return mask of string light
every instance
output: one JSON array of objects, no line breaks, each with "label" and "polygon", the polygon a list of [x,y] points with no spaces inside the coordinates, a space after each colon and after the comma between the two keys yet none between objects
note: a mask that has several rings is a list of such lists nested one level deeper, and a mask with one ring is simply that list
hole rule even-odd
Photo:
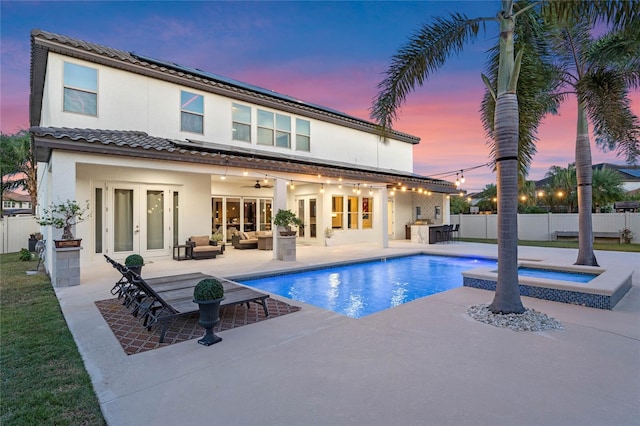
[{"label": "string light", "polygon": [[456,175],[455,186],[457,189],[460,185],[460,182],[459,175],[457,172]]},{"label": "string light", "polygon": [[323,184],[321,184],[320,193],[324,193],[324,188]]},{"label": "string light", "polygon": [[463,172],[465,171],[461,170],[460,172],[461,174],[461,178],[460,180],[461,184],[465,183],[465,180]]}]

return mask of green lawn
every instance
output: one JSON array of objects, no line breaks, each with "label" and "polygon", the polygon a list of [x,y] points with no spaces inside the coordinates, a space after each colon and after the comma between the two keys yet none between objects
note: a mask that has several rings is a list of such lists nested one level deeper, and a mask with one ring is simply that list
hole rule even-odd
[{"label": "green lawn", "polygon": [[[545,247],[568,248],[578,249],[578,241],[534,241],[518,240],[518,246],[532,246]],[[595,242],[593,245],[594,250],[616,251],[635,252],[640,252],[640,244],[630,244],[608,243]],[[497,240],[493,239],[482,239],[460,238],[460,241],[493,244],[497,244]]]},{"label": "green lawn", "polygon": [[0,365],[1,377],[0,400],[0,425],[106,425],[98,401],[76,345],[68,328],[49,280],[45,274],[27,275],[26,271],[35,269],[37,261],[19,261],[19,253],[0,254]]}]

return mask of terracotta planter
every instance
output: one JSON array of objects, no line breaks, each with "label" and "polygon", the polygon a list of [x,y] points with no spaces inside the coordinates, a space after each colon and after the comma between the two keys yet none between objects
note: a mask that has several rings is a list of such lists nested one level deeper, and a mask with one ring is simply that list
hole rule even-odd
[{"label": "terracotta planter", "polygon": [[66,240],[54,240],[55,246],[57,248],[65,248],[80,247],[82,239],[68,239]]}]

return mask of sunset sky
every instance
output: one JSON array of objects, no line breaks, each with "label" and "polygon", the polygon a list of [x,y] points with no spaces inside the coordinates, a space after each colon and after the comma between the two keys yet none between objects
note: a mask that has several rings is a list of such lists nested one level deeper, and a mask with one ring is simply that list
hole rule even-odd
[{"label": "sunset sky", "polygon": [[[500,1],[344,2],[307,1],[303,2],[176,2],[128,2],[30,2],[1,0],[1,36],[1,131],[8,134],[28,126],[30,30],[36,28],[204,70],[272,90],[369,120],[369,108],[391,57],[415,30],[433,17],[459,11],[472,17],[496,15]],[[455,170],[469,169],[487,162],[489,153],[478,112],[483,93],[481,77],[486,58],[485,51],[496,41],[498,24],[487,23],[487,36],[466,47],[460,57],[450,60],[442,70],[408,98],[395,129],[421,137],[422,141],[414,150],[414,172],[442,178],[444,172],[453,172],[446,180],[455,180]],[[540,141],[528,179],[542,179],[551,165],[565,166],[573,161],[576,129],[575,100],[564,105],[559,116],[547,118],[539,132]],[[495,181],[495,176],[487,167],[465,172],[466,183],[462,188],[474,192]],[[593,145],[593,162],[623,163],[612,153],[604,154]],[[631,93],[634,111],[640,114],[640,92]]]}]

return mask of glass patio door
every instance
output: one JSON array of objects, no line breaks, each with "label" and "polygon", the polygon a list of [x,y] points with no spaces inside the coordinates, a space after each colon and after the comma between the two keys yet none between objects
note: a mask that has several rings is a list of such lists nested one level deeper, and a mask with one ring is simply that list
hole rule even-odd
[{"label": "glass patio door", "polygon": [[317,239],[317,199],[314,197],[305,197],[297,199],[297,216],[303,220],[304,226],[301,230],[299,230],[298,236],[301,240],[314,241]]},{"label": "glass patio door", "polygon": [[111,224],[110,228],[112,231],[110,241],[112,248],[112,252],[120,258],[124,258],[130,254],[138,253],[145,257],[161,256],[170,254],[170,249],[174,235],[173,229],[177,218],[172,213],[176,199],[177,192],[173,193],[167,188],[150,185],[120,184],[113,184],[112,189]]}]

